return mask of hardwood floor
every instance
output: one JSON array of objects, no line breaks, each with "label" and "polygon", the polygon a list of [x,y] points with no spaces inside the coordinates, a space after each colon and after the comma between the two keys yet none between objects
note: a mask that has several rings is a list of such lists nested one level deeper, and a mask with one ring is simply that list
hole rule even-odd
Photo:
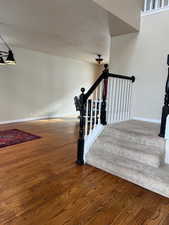
[{"label": "hardwood floor", "polygon": [[89,166],[79,166],[75,164],[76,156],[76,149],[77,127],[76,121],[50,120],[37,121],[0,126],[0,130],[15,128],[42,136],[40,139],[8,147],[0,149],[0,225],[169,225],[169,199],[165,198],[126,181]]}]

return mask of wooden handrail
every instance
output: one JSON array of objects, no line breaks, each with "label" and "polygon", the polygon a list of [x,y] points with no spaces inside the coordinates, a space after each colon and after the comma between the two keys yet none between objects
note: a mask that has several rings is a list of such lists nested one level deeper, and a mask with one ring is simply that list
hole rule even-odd
[{"label": "wooden handrail", "polygon": [[103,72],[100,76],[95,82],[92,86],[84,96],[84,101],[88,101],[87,100],[97,87],[98,87],[102,80],[109,78],[107,77],[112,77],[121,79],[132,80],[130,81],[135,82],[135,76],[130,76],[132,77],[128,76],[115,74],[109,73],[108,66],[108,64],[105,64],[104,66],[105,68]]},{"label": "wooden handrail", "polygon": [[113,74],[109,73],[108,76],[108,77],[112,77],[121,79],[132,80],[130,81],[135,82],[135,76],[130,76],[132,77],[123,75]]},{"label": "wooden handrail", "polygon": [[107,79],[109,72],[108,68],[108,64],[105,64],[104,66],[105,68],[103,72],[100,76],[95,82],[85,95],[84,99],[85,99],[86,102],[87,100],[94,91],[99,85],[103,79]]}]

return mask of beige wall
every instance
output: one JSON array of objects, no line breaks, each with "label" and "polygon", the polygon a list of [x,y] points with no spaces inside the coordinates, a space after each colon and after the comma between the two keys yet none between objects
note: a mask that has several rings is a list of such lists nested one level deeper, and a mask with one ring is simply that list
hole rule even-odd
[{"label": "beige wall", "polygon": [[161,109],[163,104],[165,83],[167,76],[167,66],[166,64],[167,54],[169,54],[169,19],[169,11],[156,14],[149,16],[142,17],[141,28],[140,33],[130,34],[112,38],[111,57],[110,62],[110,68],[112,72],[120,73],[128,75],[136,75],[136,81],[134,91],[134,109],[133,113],[135,117],[147,118],[152,119],[159,120],[161,116]]},{"label": "beige wall", "polygon": [[76,115],[75,108],[73,102],[74,95],[80,95],[80,88],[84,86],[84,87],[88,88],[96,77],[96,65],[79,61],[76,61],[72,59],[53,56],[19,48],[14,49],[17,65],[15,66],[0,66],[0,122],[5,121],[44,116],[72,116]]},{"label": "beige wall", "polygon": [[142,9],[143,5],[143,0],[105,0],[94,0],[95,2],[104,8],[115,16],[119,17],[122,20],[128,24],[133,27],[137,30],[139,30],[140,26],[140,10]]}]

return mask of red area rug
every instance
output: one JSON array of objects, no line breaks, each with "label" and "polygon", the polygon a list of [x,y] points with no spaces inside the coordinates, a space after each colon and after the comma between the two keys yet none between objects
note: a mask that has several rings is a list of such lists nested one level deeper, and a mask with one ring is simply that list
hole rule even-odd
[{"label": "red area rug", "polygon": [[16,129],[9,129],[11,130],[0,131],[0,148],[8,146],[17,144],[33,140],[41,138],[40,136],[35,135]]}]

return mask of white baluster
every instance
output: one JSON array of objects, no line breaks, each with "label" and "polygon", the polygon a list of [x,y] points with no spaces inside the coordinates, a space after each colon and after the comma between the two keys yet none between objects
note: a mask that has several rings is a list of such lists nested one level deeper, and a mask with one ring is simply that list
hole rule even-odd
[{"label": "white baluster", "polygon": [[106,115],[107,116],[106,120],[109,125],[109,121],[110,109],[110,82],[108,77],[107,93],[107,98],[106,111],[107,112]]},{"label": "white baluster", "polygon": [[114,108],[115,94],[115,79],[113,78],[111,78],[111,110],[110,121],[111,125],[113,122],[114,117],[113,119],[114,116]]},{"label": "white baluster", "polygon": [[125,111],[126,97],[126,80],[123,80],[124,87],[123,92],[123,120],[125,120]]},{"label": "white baluster", "polygon": [[128,80],[126,80],[125,83],[125,110],[124,108],[125,115],[124,119],[127,120],[127,104],[128,94],[127,89],[128,91]]},{"label": "white baluster", "polygon": [[128,79],[127,84],[127,97],[126,104],[127,108],[126,106],[127,110],[126,117],[128,121],[129,119],[129,104],[130,92],[130,88],[129,84],[130,86],[130,82]]},{"label": "white baluster", "polygon": [[94,129],[96,127],[97,117],[97,102],[98,92],[98,88],[96,88],[95,92],[95,96],[94,107],[95,105],[94,110]]},{"label": "white baluster", "polygon": [[[90,129],[89,133],[91,134],[93,127],[93,98],[91,98],[91,103],[90,116]],[[92,97],[93,97],[93,96],[92,95]]]},{"label": "white baluster", "polygon": [[89,135],[88,134],[88,115],[89,117],[88,112],[88,108],[89,110],[88,105],[88,101],[87,99],[86,108],[86,115],[85,119],[86,117],[85,124],[85,136]]},{"label": "white baluster", "polygon": [[150,6],[149,10],[151,11],[153,8],[153,0],[150,0]]},{"label": "white baluster", "polygon": [[118,94],[118,100],[117,113],[117,121],[121,120],[120,119],[120,102],[121,98],[120,100],[121,87],[120,83],[121,79],[118,79],[118,85],[119,83],[118,87],[118,91],[117,96]]},{"label": "white baluster", "polygon": [[131,96],[130,109],[130,120],[132,115],[132,110],[133,96],[133,83],[131,81]]},{"label": "white baluster", "polygon": [[114,123],[116,121],[117,109],[117,96],[118,84],[118,80],[119,79],[115,78],[115,90],[114,94],[115,92],[114,101],[114,106],[113,119]]},{"label": "white baluster", "polygon": [[111,105],[112,101],[112,80],[110,77],[108,80],[108,89],[107,98],[108,102],[107,107],[107,120],[108,124],[111,124],[111,120],[112,108],[112,103]]},{"label": "white baluster", "polygon": [[113,123],[112,122],[113,107],[113,101],[114,97],[113,92],[113,78],[110,78],[110,87],[111,85],[110,91],[111,95],[110,93],[110,111],[109,120],[109,124]]},{"label": "white baluster", "polygon": [[122,81],[123,80],[119,79],[119,85],[118,98],[118,119],[120,122],[121,116],[121,104],[122,102],[121,103],[122,97],[121,99],[122,95],[121,97],[122,91]]},{"label": "white baluster", "polygon": [[118,80],[119,79],[115,78],[115,90],[114,94],[115,92],[114,101],[114,108],[113,112],[114,110],[113,117],[113,121],[115,122],[116,121],[116,117],[117,105],[117,96],[118,84]]},{"label": "white baluster", "polygon": [[125,80],[121,81],[123,82],[123,89],[122,102],[123,102],[122,107],[122,120],[125,120]]},{"label": "white baluster", "polygon": [[120,79],[118,79],[118,83],[117,96],[117,121],[119,121],[119,100],[120,94],[119,96],[120,88]]},{"label": "white baluster", "polygon": [[125,80],[122,80],[122,116],[121,120],[124,120],[125,118]]},{"label": "white baluster", "polygon": [[99,107],[98,120],[98,124],[102,123],[101,122],[100,120],[101,114],[101,110],[102,98],[103,84],[103,82],[101,82],[99,86]]},{"label": "white baluster", "polygon": [[158,2],[159,4],[159,0],[155,0],[155,9],[158,9],[159,5]]},{"label": "white baluster", "polygon": [[144,3],[144,12],[148,11],[147,10],[147,0],[145,0]]},{"label": "white baluster", "polygon": [[164,0],[161,0],[161,6],[159,7],[164,8]]},{"label": "white baluster", "polygon": [[129,85],[129,90],[130,88],[129,95],[129,119],[131,119],[131,113],[132,99],[132,85],[133,87],[132,82],[130,82]]}]

